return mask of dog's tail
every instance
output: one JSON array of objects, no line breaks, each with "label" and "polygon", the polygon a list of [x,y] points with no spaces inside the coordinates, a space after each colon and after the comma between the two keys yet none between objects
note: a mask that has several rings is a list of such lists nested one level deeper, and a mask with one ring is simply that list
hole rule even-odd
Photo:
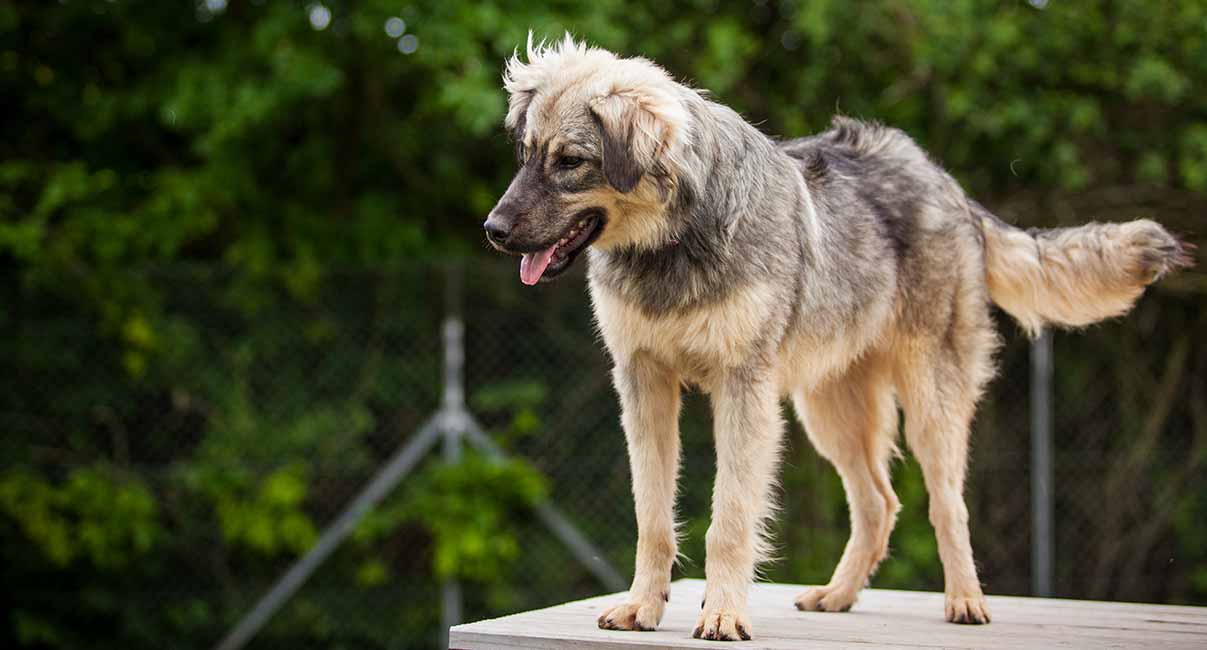
[{"label": "dog's tail", "polygon": [[1194,264],[1193,245],[1183,242],[1155,222],[1143,219],[1124,223],[1089,224],[1072,228],[1020,230],[1005,223],[974,202],[973,213],[979,220],[983,232],[988,290],[992,301],[1015,318],[1030,335],[1037,336],[1046,324],[1079,327],[1126,313],[1148,285],[1170,272]]}]

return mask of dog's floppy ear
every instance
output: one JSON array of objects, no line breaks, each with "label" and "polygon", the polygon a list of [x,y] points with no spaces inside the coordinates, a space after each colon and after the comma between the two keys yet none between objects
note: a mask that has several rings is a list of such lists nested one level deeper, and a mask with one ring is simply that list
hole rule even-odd
[{"label": "dog's floppy ear", "polygon": [[591,112],[599,128],[602,148],[602,167],[606,180],[617,190],[626,194],[634,189],[652,162],[657,142],[639,130],[636,121],[641,120],[650,121],[630,98],[618,94],[596,99],[591,105]]},{"label": "dog's floppy ear", "polygon": [[658,103],[667,104],[667,99],[637,92],[613,92],[590,101],[590,110],[600,130],[602,146],[602,168],[606,179],[615,189],[623,193],[631,192],[639,183],[643,175],[653,169],[655,162],[669,157],[683,128],[678,124],[682,108],[677,101],[671,99],[668,111]]}]

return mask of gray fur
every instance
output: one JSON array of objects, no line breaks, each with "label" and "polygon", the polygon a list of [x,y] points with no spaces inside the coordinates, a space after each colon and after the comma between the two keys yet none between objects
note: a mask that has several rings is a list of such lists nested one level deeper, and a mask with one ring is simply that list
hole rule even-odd
[{"label": "gray fur", "polygon": [[[897,405],[905,414],[905,436],[923,469],[947,584],[946,617],[952,622],[987,623],[991,619],[975,572],[962,496],[969,426],[983,388],[991,376],[998,339],[988,313],[992,298],[1030,330],[1047,322],[1076,326],[1125,312],[1151,280],[1189,262],[1190,250],[1152,221],[1023,234],[990,215],[902,131],[838,116],[823,134],[781,142],[769,138],[728,108],[672,80],[651,63],[582,47],[568,38],[556,48],[528,47],[531,69],[516,58],[508,64],[509,116],[524,164],[487,222],[509,226],[506,241],[491,242],[508,252],[561,251],[590,218],[600,225],[588,241],[589,281],[602,336],[613,357],[633,471],[640,537],[631,602],[604,611],[597,624],[608,629],[653,629],[661,615],[676,545],[671,519],[678,452],[679,384],[692,382],[711,394],[718,459],[713,521],[708,533],[707,601],[694,635],[712,639],[748,638],[744,590],[767,546],[762,539],[782,427],[777,400],[790,396],[813,444],[840,471],[851,503],[852,538],[830,584],[805,591],[796,601],[797,608],[845,612],[885,554],[898,503],[887,477],[898,434]],[[551,97],[531,110],[544,133],[530,133],[529,111],[547,84]],[[581,248],[540,278],[553,277],[570,265]],[[596,101],[619,102],[605,108],[606,119],[595,112]],[[572,168],[557,162],[567,155],[584,160]],[[690,132],[684,142],[665,135]]]},{"label": "gray fur", "polygon": [[591,274],[601,283],[636,301],[649,313],[688,308],[722,299],[728,293],[753,281],[771,278],[788,281],[782,288],[785,303],[791,303],[798,290],[790,280],[800,274],[793,273],[809,256],[800,216],[802,209],[800,188],[793,178],[796,165],[786,156],[778,155],[775,144],[726,107],[707,101],[695,93],[684,93],[692,116],[698,126],[685,166],[694,172],[680,179],[676,199],[669,207],[667,218],[672,224],[673,240],[655,251],[636,247],[614,252],[591,251]]},{"label": "gray fur", "polygon": [[[652,251],[633,247],[615,252],[590,251],[590,273],[599,283],[637,301],[649,314],[685,309],[716,301],[753,282],[772,281],[792,313],[784,328],[807,328],[821,336],[861,318],[867,305],[893,298],[899,287],[930,306],[936,285],[949,284],[950,257],[926,245],[949,236],[979,240],[979,227],[968,214],[964,194],[955,182],[900,131],[839,117],[830,130],[815,136],[776,143],[727,108],[690,93],[684,96],[699,127],[687,166],[696,172],[681,180],[677,197],[667,214],[675,226],[675,241]],[[810,240],[805,222],[806,212],[798,177],[806,181],[824,239]],[[917,219],[928,212],[948,215],[939,232],[925,232]],[[806,292],[806,283],[825,284]]]}]

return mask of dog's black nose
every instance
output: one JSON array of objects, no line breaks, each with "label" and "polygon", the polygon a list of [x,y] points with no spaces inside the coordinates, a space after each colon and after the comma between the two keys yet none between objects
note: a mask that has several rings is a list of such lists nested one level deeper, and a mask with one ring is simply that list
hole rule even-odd
[{"label": "dog's black nose", "polygon": [[499,220],[488,218],[483,225],[487,236],[490,240],[497,244],[501,244],[506,241],[511,231],[510,225],[506,224]]}]

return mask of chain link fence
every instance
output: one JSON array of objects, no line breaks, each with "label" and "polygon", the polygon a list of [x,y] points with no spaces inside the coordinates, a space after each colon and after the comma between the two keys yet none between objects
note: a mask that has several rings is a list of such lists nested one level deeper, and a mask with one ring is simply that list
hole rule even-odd
[{"label": "chain link fence", "polygon": [[[419,263],[403,268],[336,272],[322,277],[249,281],[208,267],[147,271],[137,279],[154,299],[135,317],[106,323],[105,315],[57,312],[43,300],[36,311],[17,302],[4,318],[6,391],[0,398],[0,532],[10,640],[30,645],[112,647],[212,647],[316,538],[382,465],[441,406],[445,266]],[[522,287],[508,259],[462,264],[466,404],[511,460],[495,464],[468,450],[457,468],[449,470],[436,449],[388,495],[247,647],[418,648],[440,645],[442,579],[460,581],[464,619],[475,620],[597,594],[607,590],[532,514],[535,502],[553,502],[625,577],[631,570],[636,537],[625,448],[606,354],[596,335],[580,275],[535,288]],[[1207,351],[1192,335],[1201,315],[1157,291],[1125,320],[1055,337],[1055,526],[1054,592],[1065,597],[1207,603],[1207,483],[1203,472],[1207,447]],[[1031,594],[1029,344],[1003,314],[1000,374],[981,406],[974,431],[968,498],[976,556],[989,594]],[[772,581],[826,582],[847,538],[845,500],[836,474],[813,452],[786,405],[789,422],[776,536],[780,557],[765,572]],[[872,586],[941,590],[943,585],[919,469],[909,456],[894,464],[894,485],[904,505],[886,562]],[[680,512],[686,557],[674,577],[703,577],[703,548],[714,466],[707,399],[694,393],[685,398]],[[79,332],[99,328],[110,345],[82,345]]]}]

